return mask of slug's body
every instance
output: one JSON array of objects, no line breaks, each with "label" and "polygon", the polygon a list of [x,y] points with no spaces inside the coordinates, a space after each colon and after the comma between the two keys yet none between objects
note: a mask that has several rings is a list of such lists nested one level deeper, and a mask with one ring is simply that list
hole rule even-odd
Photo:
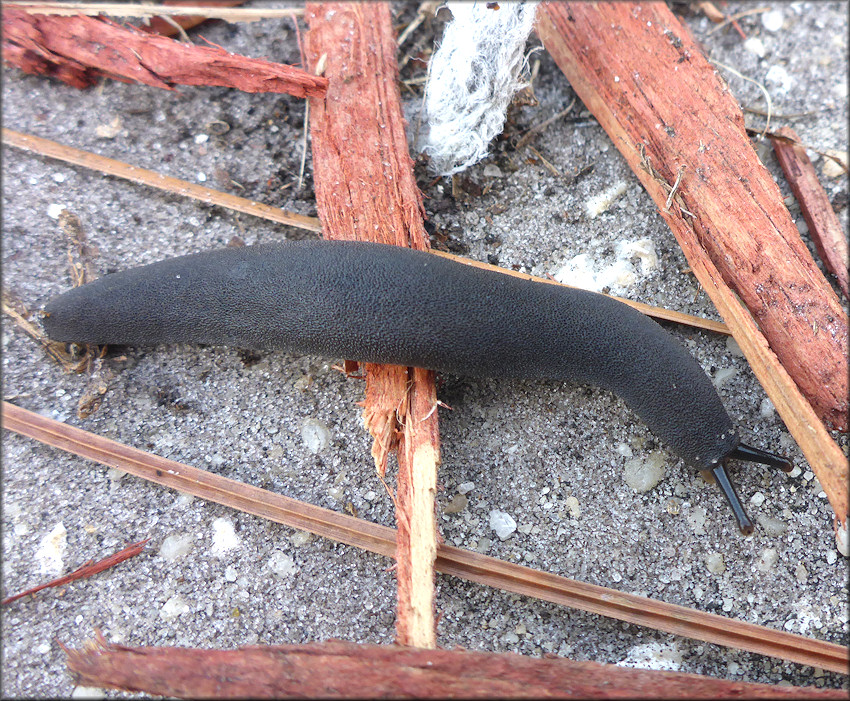
[{"label": "slug's body", "polygon": [[258,349],[278,349],[371,362],[417,366],[459,375],[548,379],[592,384],[619,394],[665,444],[695,469],[722,470],[724,460],[730,456],[750,459],[714,389],[697,362],[658,324],[626,305],[596,293],[534,282],[471,267],[423,252],[391,246],[348,242],[305,241],[227,249],[177,258],[110,275],[61,295],[46,306],[44,324],[49,338],[59,341],[140,346],[176,342],[195,342]]}]

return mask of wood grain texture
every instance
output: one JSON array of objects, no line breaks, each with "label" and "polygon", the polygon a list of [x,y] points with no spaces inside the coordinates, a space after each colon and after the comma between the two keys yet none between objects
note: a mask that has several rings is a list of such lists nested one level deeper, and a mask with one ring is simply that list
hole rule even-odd
[{"label": "wood grain texture", "polygon": [[242,647],[236,650],[212,650],[168,647],[158,648],[136,648],[106,644],[102,638],[97,645],[81,650],[67,650],[68,665],[80,685],[123,689],[170,697],[215,698],[673,698],[696,699],[751,698],[846,699],[844,690],[807,688],[728,681],[677,672],[638,669],[555,657],[531,658],[512,653],[486,653],[461,650],[423,650],[392,646],[362,645],[339,641],[300,645]]},{"label": "wood grain texture", "polygon": [[[744,128],[741,112],[728,90],[686,30],[663,3],[545,3],[538,11],[537,32],[585,105],[591,110],[650,194],[682,247],[692,270],[730,328],[758,378],[821,482],[839,521],[845,522],[848,514],[848,461],[820,421],[847,430],[847,319],[835,295],[802,243],[777,187],[751,147]],[[678,191],[670,193],[681,171]]]},{"label": "wood grain texture", "polygon": [[138,82],[169,90],[175,85],[210,85],[230,87],[251,93],[262,92],[286,93],[298,97],[323,95],[327,83],[325,79],[287,65],[232,54],[218,47],[187,45],[169,38],[154,35],[103,19],[82,16],[68,17],[29,14],[21,9],[6,7],[3,11],[3,59],[29,73],[48,74],[78,88],[88,87],[104,75],[127,82]]},{"label": "wood grain texture", "polygon": [[[322,65],[328,84],[327,94],[310,100],[314,185],[318,210],[326,239],[370,241],[427,250],[428,238],[423,225],[422,198],[413,176],[399,94],[396,46],[389,7],[386,3],[346,4],[307,4],[305,14],[309,27],[305,49],[309,66]],[[385,473],[389,451],[398,450],[399,469],[396,503],[398,527],[398,599],[397,642],[429,648],[436,644],[433,586],[436,549],[435,495],[439,448],[434,374],[430,372],[386,365],[364,364],[366,376],[365,422],[374,438],[372,453],[380,475]]]},{"label": "wood grain texture", "polygon": [[[847,319],[836,296],[801,241],[777,187],[748,141],[739,105],[687,31],[663,3],[578,3],[544,3],[538,13],[538,34],[586,106],[600,122],[655,201],[693,267],[695,256],[702,256],[719,272],[723,282],[742,299],[783,365],[826,425],[846,431],[848,403],[847,363],[848,345]],[[672,207],[668,209],[667,198],[681,168],[685,169]],[[708,292],[708,280],[699,279]]]}]

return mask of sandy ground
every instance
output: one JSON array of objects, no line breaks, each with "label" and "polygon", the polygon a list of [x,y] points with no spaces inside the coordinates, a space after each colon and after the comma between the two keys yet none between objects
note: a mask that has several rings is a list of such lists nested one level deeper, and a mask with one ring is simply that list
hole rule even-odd
[{"label": "sandy ground", "polygon": [[[446,542],[565,576],[843,644],[848,642],[847,561],[836,551],[830,506],[804,460],[740,354],[718,335],[670,326],[713,378],[746,442],[787,453],[799,468],[796,480],[753,467],[737,474],[740,491],[759,527],[751,538],[740,536],[721,495],[662,448],[620,400],[597,389],[541,383],[442,377],[438,395],[454,410],[441,412],[440,527]],[[3,695],[15,697],[69,696],[75,689],[57,642],[79,647],[99,628],[108,640],[125,644],[218,647],[340,639],[389,644],[394,638],[395,579],[388,560],[148,484],[10,433],[3,434],[3,591],[6,596],[146,537],[152,541],[142,556],[94,578],[16,602],[3,610]],[[361,517],[392,526],[392,506],[374,472],[358,409],[363,386],[331,368],[338,358],[300,357],[272,351],[249,356],[236,349],[178,346],[127,350],[127,361],[103,361],[116,371],[100,409],[85,421],[76,417],[76,405],[90,380],[66,374],[24,333],[3,319],[3,396],[20,406],[158,454],[338,511],[350,502]],[[545,276],[567,266],[601,275],[618,260],[618,246],[640,242],[657,256],[621,258],[633,281],[612,291],[645,302],[717,319],[655,207],[601,128],[578,105],[569,117],[550,125],[532,145],[563,174],[594,168],[571,185],[505,142],[466,176],[487,193],[454,200],[446,182],[427,189],[426,207],[437,235],[466,256]],[[2,111],[5,126],[314,216],[310,156],[305,187],[296,189],[304,102],[281,95],[250,95],[217,88],[182,88],[174,93],[111,81],[85,92],[5,68]],[[78,216],[98,255],[99,274],[172,256],[224,246],[236,235],[249,244],[305,236],[302,232],[5,148],[3,152],[3,286],[35,309],[69,286],[66,239],[52,214],[60,204]],[[440,576],[438,580],[439,644],[698,672],[728,679],[837,687],[847,684],[843,676],[658,632]],[[847,149],[847,6],[842,3],[793,2],[741,20],[751,42],[694,14],[684,18],[711,57],[766,85],[773,99],[774,124],[791,123],[805,142],[820,149]],[[264,21],[253,24],[208,26],[200,33],[231,51],[297,64],[299,53],[291,21]],[[534,90],[540,104],[512,111],[511,129],[527,129],[567,107],[574,93],[544,52]],[[623,481],[627,463],[654,457],[665,466],[666,476],[653,490],[638,494]],[[758,87],[724,73],[743,106],[765,109]],[[590,198],[612,187],[622,192],[607,211],[591,219],[584,208]],[[502,542],[489,526],[492,509],[511,514],[519,529]],[[822,178],[846,225],[846,181]],[[327,430],[327,440],[315,454],[302,436],[317,421]],[[467,506],[457,514],[442,510],[470,482]],[[769,146],[755,148],[788,194]],[[397,6],[399,25],[411,19],[416,5]],[[439,21],[411,38],[430,44]],[[402,77],[422,76],[423,66],[410,64]],[[98,136],[98,127],[116,125],[112,138]],[[403,92],[411,107],[418,103],[418,89]],[[732,13],[753,5],[731,3]],[[230,125],[220,136],[215,121]]]}]

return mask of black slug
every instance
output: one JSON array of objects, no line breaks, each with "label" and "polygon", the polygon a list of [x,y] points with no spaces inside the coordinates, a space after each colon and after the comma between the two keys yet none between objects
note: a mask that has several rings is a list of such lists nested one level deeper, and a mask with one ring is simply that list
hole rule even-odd
[{"label": "black slug", "polygon": [[754,461],[791,471],[791,463],[780,457],[743,445],[712,384],[696,361],[660,325],[624,304],[592,292],[544,284],[472,267],[423,252],[388,245],[318,240],[233,248],[175,258],[109,275],[60,295],[45,306],[44,325],[48,336],[55,341],[143,346],[162,343],[193,342],[257,349],[278,349],[371,362],[417,366],[458,375],[543,379],[591,384],[615,392],[640,416],[652,432],[691,467],[711,471],[733,509],[742,532],[754,530],[724,470],[729,458]]}]

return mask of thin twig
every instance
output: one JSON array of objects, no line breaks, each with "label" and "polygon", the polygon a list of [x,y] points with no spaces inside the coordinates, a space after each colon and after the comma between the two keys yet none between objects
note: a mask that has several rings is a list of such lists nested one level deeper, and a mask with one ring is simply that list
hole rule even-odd
[{"label": "thin twig", "polygon": [[84,15],[96,16],[103,14],[116,17],[199,16],[231,22],[251,22],[267,19],[304,16],[304,8],[221,8],[197,6],[169,6],[154,4],[106,3],[42,2],[7,1],[4,6],[16,8],[32,14],[69,16]]},{"label": "thin twig", "polygon": [[[726,18],[726,19],[707,32],[706,36],[710,36],[724,28],[727,25],[736,23],[738,19],[748,16],[763,13],[772,9],[768,6],[764,7],[753,8],[739,12]],[[745,35],[741,37],[745,39]],[[739,31],[743,34],[740,29],[739,27]]]},{"label": "thin twig", "polygon": [[14,601],[47,588],[57,587],[79,579],[90,577],[139,554],[144,548],[150,539],[144,540],[134,543],[106,558],[97,562],[90,561],[71,573],[37,586],[33,587],[3,600],[0,605],[4,606]]},{"label": "thin twig", "polygon": [[713,59],[708,60],[715,65],[727,70],[738,77],[755,85],[760,89],[765,96],[767,104],[767,108],[766,123],[764,129],[758,137],[759,140],[763,139],[769,129],[772,112],[772,101],[769,92],[764,85],[755,80],[744,75],[735,69],[727,65]]}]

